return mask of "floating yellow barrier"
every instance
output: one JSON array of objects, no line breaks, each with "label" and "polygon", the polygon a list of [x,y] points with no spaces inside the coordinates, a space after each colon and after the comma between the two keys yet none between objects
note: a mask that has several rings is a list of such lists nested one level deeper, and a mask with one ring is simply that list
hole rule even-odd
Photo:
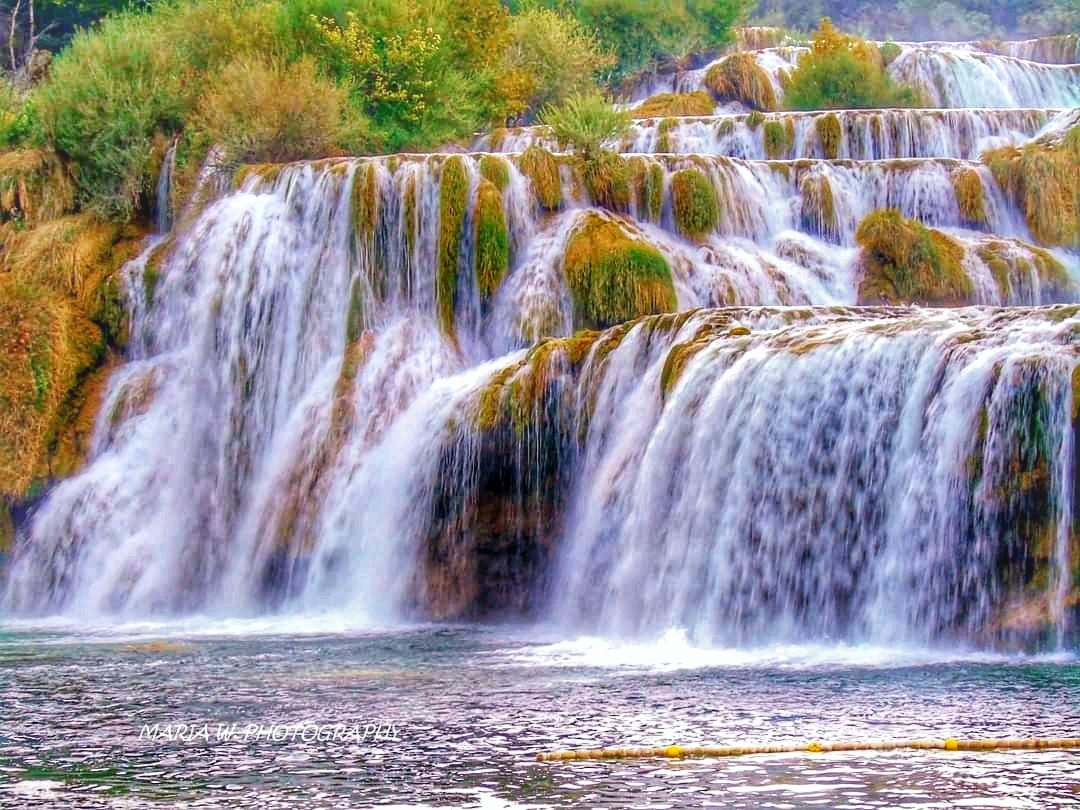
[{"label": "floating yellow barrier", "polygon": [[963,751],[1080,749],[1080,738],[977,739],[965,740],[949,738],[943,740],[935,739],[896,741],[873,741],[830,743],[812,742],[800,745],[722,746],[682,746],[672,745],[664,747],[585,749],[537,753],[537,760],[544,761],[661,758],[677,759],[690,758],[729,757],[759,754],[772,754],[805,752],[818,753],[849,751],[888,751],[901,749]]}]

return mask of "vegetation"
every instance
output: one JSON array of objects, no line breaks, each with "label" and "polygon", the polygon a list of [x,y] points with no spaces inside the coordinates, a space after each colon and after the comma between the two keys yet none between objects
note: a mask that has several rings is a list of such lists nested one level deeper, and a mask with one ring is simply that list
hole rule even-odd
[{"label": "vegetation", "polygon": [[468,171],[464,159],[456,155],[447,159],[442,168],[440,183],[440,212],[436,295],[440,324],[448,335],[453,334],[460,259],[460,245],[465,223],[468,199],[469,183]]},{"label": "vegetation", "polygon": [[856,240],[862,250],[863,277],[859,289],[859,303],[916,303],[932,305],[953,306],[970,304],[974,293],[973,283],[962,267],[963,246],[941,232],[929,229],[916,221],[904,219],[896,209],[885,209],[868,214],[857,227]]},{"label": "vegetation", "polygon": [[549,127],[562,148],[570,147],[587,162],[593,160],[600,153],[604,142],[620,139],[630,126],[630,115],[625,111],[617,109],[598,92],[581,95],[572,95],[559,106],[548,106],[541,112],[541,122]]},{"label": "vegetation", "polygon": [[953,186],[959,208],[961,221],[964,225],[974,228],[984,228],[987,224],[987,216],[985,208],[983,184],[980,175],[976,170],[965,168],[954,173],[952,177]]},{"label": "vegetation", "polygon": [[844,28],[872,38],[905,40],[929,38],[955,40],[1008,36],[1019,38],[1080,30],[1080,7],[1072,0],[1011,0],[1007,3],[987,0],[860,0],[758,0],[749,18],[759,24],[809,31],[822,16],[828,16]]},{"label": "vegetation", "polygon": [[921,100],[914,89],[895,84],[885,69],[885,62],[880,50],[873,44],[839,31],[828,18],[824,18],[813,35],[810,53],[802,58],[790,76],[785,93],[785,106],[795,110],[907,107],[919,106]]},{"label": "vegetation", "polygon": [[575,325],[580,328],[606,328],[643,315],[672,311],[677,305],[670,267],[662,254],[644,239],[634,234],[620,221],[603,214],[591,212],[584,215],[568,242],[564,259],[564,268],[574,305]]},{"label": "vegetation", "polygon": [[703,172],[697,169],[684,169],[675,173],[671,179],[671,191],[672,207],[676,225],[680,233],[689,238],[699,240],[716,229],[720,219],[719,202],[711,181]]},{"label": "vegetation", "polygon": [[789,118],[783,122],[775,120],[769,120],[764,123],[763,138],[765,153],[771,159],[781,159],[788,155],[794,144],[795,135],[793,121]]},{"label": "vegetation", "polygon": [[835,241],[839,235],[834,193],[827,176],[816,174],[808,174],[801,179],[799,185],[801,197],[801,224],[806,231]]},{"label": "vegetation", "polygon": [[562,187],[558,159],[548,151],[538,146],[534,145],[526,149],[518,159],[518,165],[523,174],[530,179],[539,204],[543,208],[550,211],[558,210],[562,203]]},{"label": "vegetation", "polygon": [[736,53],[718,62],[709,69],[704,80],[705,85],[718,101],[737,101],[754,110],[761,111],[773,111],[778,108],[776,94],[769,76],[757,63],[752,53]]},{"label": "vegetation", "polygon": [[1072,127],[1065,135],[1028,144],[1022,147],[1006,147],[988,152],[982,156],[998,183],[1012,201],[1024,213],[1029,230],[1037,241],[1047,246],[1080,247],[1080,125]]},{"label": "vegetation", "polygon": [[697,91],[689,93],[663,93],[651,97],[634,108],[633,113],[634,118],[658,118],[684,116],[699,117],[712,115],[715,107],[715,103],[709,94],[703,91]]},{"label": "vegetation", "polygon": [[502,195],[495,184],[485,179],[478,184],[475,212],[474,238],[475,252],[475,275],[477,287],[481,297],[486,299],[493,295],[509,268],[510,259],[508,230],[504,212]]}]

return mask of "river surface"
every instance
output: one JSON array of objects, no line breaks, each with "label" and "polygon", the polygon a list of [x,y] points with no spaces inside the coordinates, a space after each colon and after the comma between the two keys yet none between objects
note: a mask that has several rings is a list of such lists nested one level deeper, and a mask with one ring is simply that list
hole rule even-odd
[{"label": "river surface", "polygon": [[624,644],[592,638],[563,640],[537,629],[442,626],[362,631],[325,619],[203,620],[90,628],[38,621],[0,624],[0,808],[279,807],[523,808],[562,807],[643,808],[1039,808],[1080,807],[1080,751],[961,753],[930,751],[770,755],[721,760],[661,760],[541,763],[534,759],[539,751],[602,746],[727,745],[957,737],[1080,737],[1080,666],[1074,656],[1019,658],[983,654],[820,645],[730,649],[697,649],[674,631],[650,643]]}]

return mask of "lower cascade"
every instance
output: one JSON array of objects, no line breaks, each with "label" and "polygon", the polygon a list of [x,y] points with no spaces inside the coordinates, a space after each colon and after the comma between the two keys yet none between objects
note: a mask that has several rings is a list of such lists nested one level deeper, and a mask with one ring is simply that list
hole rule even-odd
[{"label": "lower cascade", "polygon": [[484,180],[468,161],[436,171],[424,161],[393,168],[349,162],[297,165],[242,187],[209,206],[173,244],[159,241],[126,269],[132,313],[131,359],[110,380],[85,471],[55,486],[24,528],[8,578],[6,608],[17,613],[145,614],[195,611],[340,610],[371,624],[407,618],[542,617],[574,630],[640,637],[678,626],[705,642],[814,637],[918,643],[1005,640],[1038,616],[1044,645],[1058,644],[1069,630],[1078,547],[1075,464],[1080,307],[934,309],[848,306],[822,298],[808,306],[704,308],[675,260],[673,279],[661,282],[675,237],[655,231],[654,286],[581,292],[577,261],[593,261],[572,244],[588,215],[607,221],[591,238],[637,239],[619,220],[571,209],[546,222],[532,216],[525,179],[513,172],[502,198],[512,265],[506,278],[483,284],[478,205],[467,204],[447,238],[446,171],[461,171],[463,189],[479,189]]}]

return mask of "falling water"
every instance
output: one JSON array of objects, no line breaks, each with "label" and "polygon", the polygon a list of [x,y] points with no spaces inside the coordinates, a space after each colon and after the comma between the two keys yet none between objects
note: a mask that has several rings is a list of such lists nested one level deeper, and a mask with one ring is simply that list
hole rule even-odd
[{"label": "falling water", "polygon": [[[419,617],[547,616],[570,630],[642,637],[677,626],[708,642],[810,637],[912,642],[999,642],[1035,607],[1061,644],[1068,621],[1075,559],[1075,383],[1080,265],[1075,250],[1041,248],[979,154],[990,147],[1023,142],[1074,123],[1078,71],[950,46],[906,45],[893,70],[935,88],[941,110],[846,111],[639,121],[619,148],[628,180],[603,206],[570,155],[554,155],[547,189],[520,152],[549,138],[541,128],[509,131],[480,142],[485,153],[330,160],[251,169],[125,268],[132,334],[126,363],[111,378],[84,471],[54,486],[21,530],[3,599],[15,613],[127,614],[342,610],[372,625]],[[974,309],[858,308],[864,263],[854,235],[864,216],[891,207],[956,241]],[[614,223],[636,251],[655,251],[666,266],[677,310],[587,332],[565,257],[596,222]],[[680,228],[674,184],[695,172],[718,203],[717,224],[691,237]],[[479,281],[481,195],[496,189],[504,274],[489,291]],[[171,148],[158,182],[158,230],[169,231]],[[783,46],[756,55],[774,77],[803,51]],[[973,222],[956,189],[974,180],[980,217]],[[820,132],[827,116],[835,116],[841,136],[828,155]],[[677,80],[683,90],[702,79],[690,71]]]}]

